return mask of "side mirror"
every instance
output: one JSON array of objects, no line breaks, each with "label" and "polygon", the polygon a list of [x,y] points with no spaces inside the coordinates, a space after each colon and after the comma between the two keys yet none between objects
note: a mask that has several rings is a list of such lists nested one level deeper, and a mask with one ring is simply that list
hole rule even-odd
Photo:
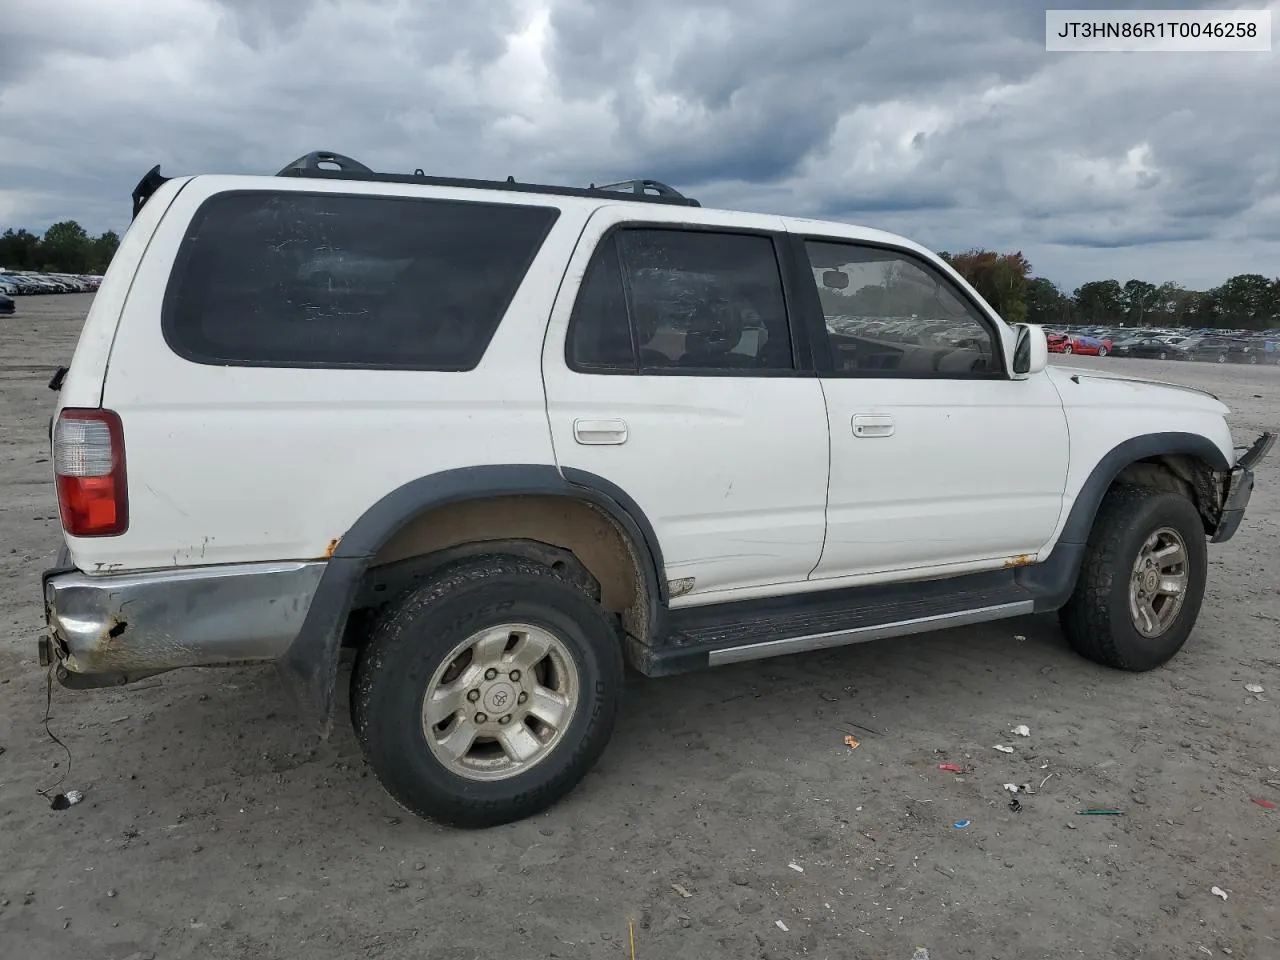
[{"label": "side mirror", "polygon": [[822,280],[824,287],[840,290],[846,289],[850,283],[850,279],[848,275],[841,271],[835,270],[828,270],[823,273]]},{"label": "side mirror", "polygon": [[1012,371],[1015,377],[1020,378],[1043,371],[1048,363],[1048,347],[1047,338],[1042,327],[1034,324],[1017,324],[1015,328],[1016,336],[1013,358]]}]

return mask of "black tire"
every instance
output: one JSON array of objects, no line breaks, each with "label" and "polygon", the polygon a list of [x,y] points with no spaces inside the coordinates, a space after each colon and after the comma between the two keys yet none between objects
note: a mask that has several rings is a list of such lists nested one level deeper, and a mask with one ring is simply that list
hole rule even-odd
[{"label": "black tire", "polygon": [[[619,635],[605,612],[562,572],[531,560],[506,555],[469,559],[447,569],[392,604],[374,626],[357,659],[351,683],[351,713],[356,736],[375,775],[394,800],[414,814],[456,827],[482,828],[520,820],[544,810],[570,792],[595,764],[612,734],[622,690],[624,669]],[[501,780],[474,780],[450,770],[431,750],[422,729],[422,700],[433,675],[457,644],[484,627],[511,621],[527,623],[552,631],[569,652],[578,673],[579,702],[558,745],[530,769]]]},{"label": "black tire", "polygon": [[[1207,548],[1204,525],[1195,507],[1186,496],[1178,493],[1122,484],[1114,486],[1103,499],[1088,540],[1078,581],[1072,596],[1059,613],[1060,623],[1072,648],[1086,658],[1103,665],[1129,671],[1147,671],[1166,663],[1182,648],[1196,622],[1203,598],[1207,574]],[[1167,630],[1155,638],[1145,637],[1133,624],[1129,609],[1129,577],[1135,561],[1147,537],[1164,526],[1174,529],[1186,544],[1188,581],[1183,605]]]}]

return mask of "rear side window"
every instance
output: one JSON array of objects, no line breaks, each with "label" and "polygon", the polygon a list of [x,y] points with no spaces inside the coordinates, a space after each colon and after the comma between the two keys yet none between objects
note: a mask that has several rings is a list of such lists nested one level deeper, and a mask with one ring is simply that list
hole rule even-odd
[{"label": "rear side window", "polygon": [[203,364],[467,370],[476,367],[558,213],[555,208],[445,200],[246,190],[215,195],[197,211],[184,238],[167,291],[162,324],[166,341],[180,356]]}]

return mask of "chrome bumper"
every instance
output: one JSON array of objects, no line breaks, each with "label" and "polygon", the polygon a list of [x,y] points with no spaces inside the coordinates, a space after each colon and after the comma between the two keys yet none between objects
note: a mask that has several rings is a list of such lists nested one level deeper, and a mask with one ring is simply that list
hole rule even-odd
[{"label": "chrome bumper", "polygon": [[1276,441],[1275,433],[1266,432],[1262,434],[1239,460],[1230,473],[1220,518],[1211,538],[1212,543],[1225,542],[1233,537],[1241,524],[1254,488],[1253,467],[1269,453]]},{"label": "chrome bumper", "polygon": [[43,586],[48,636],[41,644],[41,663],[58,662],[58,679],[67,686],[86,687],[125,683],[156,673],[187,666],[211,666],[275,660],[284,653],[300,631],[326,564],[322,561],[249,564],[172,569],[150,572],[91,576],[59,566],[45,573]]}]

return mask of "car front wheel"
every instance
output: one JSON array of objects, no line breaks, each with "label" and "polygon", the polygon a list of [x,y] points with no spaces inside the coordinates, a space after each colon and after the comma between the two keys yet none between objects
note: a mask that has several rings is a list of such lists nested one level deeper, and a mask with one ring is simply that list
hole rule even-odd
[{"label": "car front wheel", "polygon": [[1062,352],[1065,354],[1073,354],[1073,349],[1072,344],[1068,343],[1063,346]]},{"label": "car front wheel", "polygon": [[351,689],[352,716],[357,738],[377,778],[392,797],[412,813],[454,826],[480,828],[519,820],[543,810],[571,791],[594,765],[612,733],[623,684],[623,662],[618,635],[610,619],[582,587],[552,567],[518,557],[494,556],[462,562],[406,595],[386,609],[358,656]]},{"label": "car front wheel", "polygon": [[1099,357],[1106,357],[1108,354],[1108,348],[1104,345],[1099,347],[1098,352]]},{"label": "car front wheel", "polygon": [[1180,493],[1122,484],[1111,488],[1101,504],[1089,538],[1075,590],[1059,616],[1070,645],[1084,657],[1106,666],[1133,671],[1146,671],[1164,664],[1181,649],[1195,624],[1202,603],[1207,573],[1207,548],[1204,527],[1194,504]]}]

